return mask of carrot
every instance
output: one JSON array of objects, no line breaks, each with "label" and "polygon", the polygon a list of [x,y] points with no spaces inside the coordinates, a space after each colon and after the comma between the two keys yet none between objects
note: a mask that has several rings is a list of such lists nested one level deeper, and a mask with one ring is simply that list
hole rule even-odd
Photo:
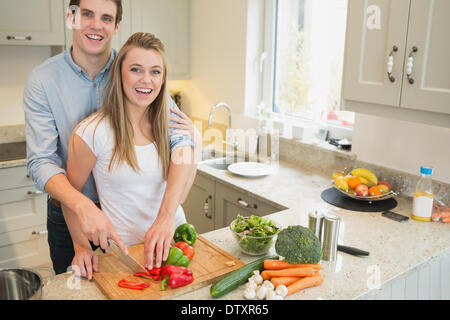
[{"label": "carrot", "polygon": [[302,278],[303,277],[272,277],[270,280],[274,286],[275,288],[282,284],[286,286],[286,287],[293,283],[294,282]]},{"label": "carrot", "polygon": [[443,223],[449,223],[450,221],[450,216],[449,218],[445,218],[441,220]]},{"label": "carrot", "polygon": [[432,219],[435,223],[436,222],[440,221],[441,217],[440,212],[436,212],[432,214]]},{"label": "carrot", "polygon": [[264,263],[264,269],[277,270],[289,268],[304,267],[311,267],[315,269],[320,269],[323,267],[319,264],[313,264],[305,263],[293,264],[286,262],[288,261],[272,260],[265,260]]},{"label": "carrot", "polygon": [[450,212],[441,211],[441,213],[440,211],[441,217],[442,219],[446,219],[450,218]]},{"label": "carrot", "polygon": [[293,283],[288,286],[287,287],[288,291],[287,295],[289,295],[297,292],[306,288],[307,288],[319,285],[323,282],[323,276],[321,274],[313,276],[302,278]]},{"label": "carrot", "polygon": [[289,268],[277,270],[264,270],[265,274],[266,272],[266,277],[277,277],[292,276],[305,277],[309,276],[313,276],[315,271],[312,267],[299,267],[295,268]]},{"label": "carrot", "polygon": [[265,270],[261,272],[261,277],[262,275],[263,280],[268,280],[272,277],[268,274],[267,270]]}]

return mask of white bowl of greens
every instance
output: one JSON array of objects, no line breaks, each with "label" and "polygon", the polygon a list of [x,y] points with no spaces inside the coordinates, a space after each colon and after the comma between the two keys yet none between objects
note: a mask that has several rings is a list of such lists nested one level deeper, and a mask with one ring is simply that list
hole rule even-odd
[{"label": "white bowl of greens", "polygon": [[237,241],[238,245],[242,252],[254,256],[267,254],[275,242],[277,235],[281,229],[279,225],[272,220],[262,217],[254,215],[248,217],[244,217],[239,214],[236,219],[231,222],[230,228]]}]

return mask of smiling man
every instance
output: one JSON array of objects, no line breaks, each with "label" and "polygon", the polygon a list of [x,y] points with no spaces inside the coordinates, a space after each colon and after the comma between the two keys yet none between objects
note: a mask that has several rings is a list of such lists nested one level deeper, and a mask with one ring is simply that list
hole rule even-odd
[{"label": "smiling man", "polygon": [[[75,11],[76,17],[69,12],[67,18],[71,21],[77,21],[77,28],[73,28],[73,45],[65,52],[49,59],[33,70],[30,74],[25,87],[23,101],[25,116],[27,147],[27,169],[37,188],[49,194],[47,213],[48,240],[53,267],[56,273],[66,272],[67,268],[71,265],[74,254],[73,242],[61,208],[66,207],[78,217],[82,232],[95,245],[106,249],[108,245],[107,239],[114,239],[126,254],[127,249],[108,219],[99,207],[99,201],[92,174],[82,190],[75,189],[66,177],[68,147],[73,129],[82,120],[99,109],[104,101],[103,89],[107,83],[110,68],[116,56],[115,50],[111,48],[112,37],[117,33],[122,17],[122,0],[70,0],[71,9],[76,6],[80,9]],[[196,169],[196,164],[177,165],[170,163],[169,175],[166,193],[176,194],[178,198],[183,199],[190,188]],[[186,135],[174,134],[173,129],[169,131],[171,152],[191,152],[194,144],[191,138]],[[164,214],[168,211],[173,210],[174,204],[168,204],[167,200],[162,204],[159,214]],[[175,103],[170,99],[169,108],[177,109]],[[88,268],[92,261],[85,261]],[[170,114],[179,118],[174,112]]]}]

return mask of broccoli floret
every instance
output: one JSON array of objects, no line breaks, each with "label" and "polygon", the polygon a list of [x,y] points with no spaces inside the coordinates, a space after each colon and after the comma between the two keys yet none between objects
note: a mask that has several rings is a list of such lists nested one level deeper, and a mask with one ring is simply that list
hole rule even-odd
[{"label": "broccoli floret", "polygon": [[277,254],[284,257],[287,262],[292,263],[312,263],[314,264],[319,263],[322,258],[322,253],[321,244],[319,240],[311,230],[305,227],[298,225],[290,226],[280,231],[276,240],[275,247]]}]

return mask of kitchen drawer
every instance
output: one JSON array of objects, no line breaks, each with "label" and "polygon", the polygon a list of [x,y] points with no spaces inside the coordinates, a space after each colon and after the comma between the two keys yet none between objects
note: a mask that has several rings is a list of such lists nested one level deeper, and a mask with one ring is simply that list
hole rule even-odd
[{"label": "kitchen drawer", "polygon": [[188,195],[182,206],[184,210],[187,221],[195,226],[198,233],[205,233],[214,230],[215,224],[214,202],[215,200],[215,182],[201,175],[197,174],[195,178],[194,182]]},{"label": "kitchen drawer", "polygon": [[239,214],[243,216],[248,216],[253,215],[264,216],[281,210],[281,209],[274,207],[251,195],[250,195],[244,191],[237,190],[233,188],[224,185],[220,183],[216,183],[216,228],[227,227],[237,216]]},{"label": "kitchen drawer", "polygon": [[46,237],[47,231],[46,222],[42,223],[42,224],[24,228],[19,230],[8,232],[0,233],[0,247],[6,246],[23,242],[35,240],[40,237]]},{"label": "kitchen drawer", "polygon": [[9,232],[18,230],[42,224],[46,222],[47,201],[47,197],[45,193],[35,194],[36,190],[33,186],[0,191],[0,233]]},{"label": "kitchen drawer", "polygon": [[[46,229],[45,225],[40,225],[32,228],[6,233],[0,234],[0,268],[8,268],[25,267],[30,268],[51,263],[47,236],[45,233],[41,235],[32,235],[32,231],[41,231]],[[6,245],[5,243],[10,243]]]},{"label": "kitchen drawer", "polygon": [[33,181],[27,175],[27,171],[25,166],[20,166],[18,167],[6,168],[0,169],[0,190],[34,185]]}]

